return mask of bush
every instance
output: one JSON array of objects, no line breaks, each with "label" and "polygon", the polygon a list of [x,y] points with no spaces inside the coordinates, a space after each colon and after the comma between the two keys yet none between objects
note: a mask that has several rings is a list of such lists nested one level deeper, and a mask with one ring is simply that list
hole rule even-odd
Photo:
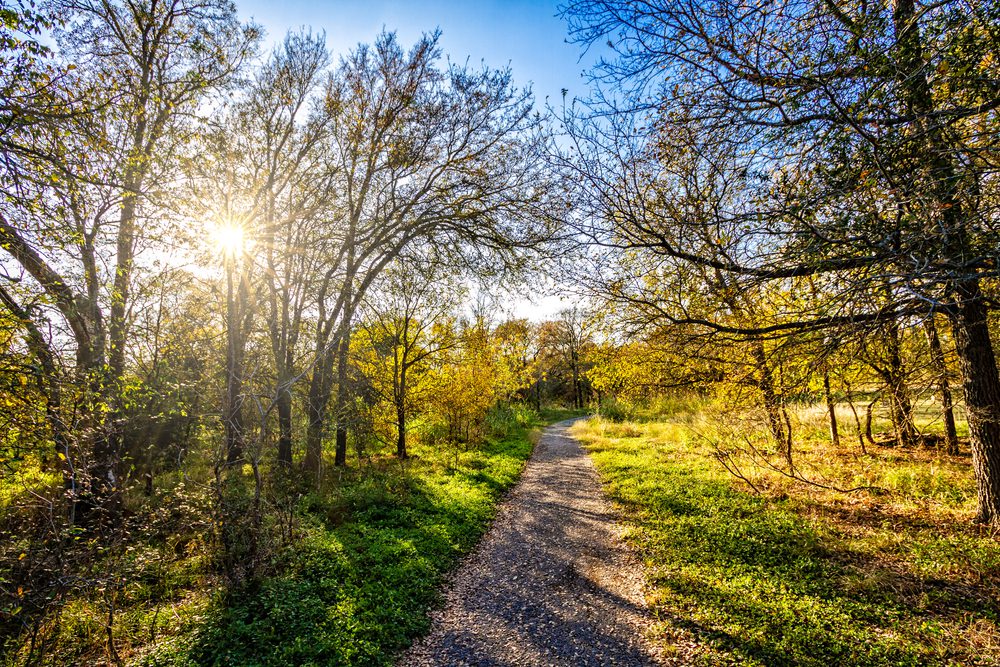
[{"label": "bush", "polygon": [[529,406],[522,404],[497,403],[486,414],[486,424],[489,435],[500,438],[506,438],[517,431],[528,427],[537,422],[539,418],[538,414]]},{"label": "bush", "polygon": [[601,402],[598,413],[602,417],[610,421],[618,423],[630,420],[634,418],[634,411],[631,407],[616,399],[607,399]]}]

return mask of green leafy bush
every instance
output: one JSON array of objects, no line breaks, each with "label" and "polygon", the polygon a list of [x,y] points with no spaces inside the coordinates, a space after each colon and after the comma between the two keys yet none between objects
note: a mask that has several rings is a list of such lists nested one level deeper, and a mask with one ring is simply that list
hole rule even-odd
[{"label": "green leafy bush", "polygon": [[630,420],[634,418],[634,412],[632,408],[623,402],[612,398],[603,400],[599,408],[599,412],[600,416],[610,421],[618,423]]}]

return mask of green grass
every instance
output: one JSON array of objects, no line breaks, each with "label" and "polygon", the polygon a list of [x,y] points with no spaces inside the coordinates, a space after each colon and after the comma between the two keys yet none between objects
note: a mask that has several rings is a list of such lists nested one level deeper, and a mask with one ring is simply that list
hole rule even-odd
[{"label": "green grass", "polygon": [[[85,540],[74,546],[80,585],[66,588],[57,599],[44,598],[44,591],[25,591],[46,605],[43,612],[13,616],[2,607],[0,618],[16,629],[19,618],[39,625],[34,653],[30,655],[32,627],[0,637],[0,665],[112,664],[115,660],[107,640],[109,611],[113,610],[114,651],[123,664],[152,666],[235,665],[253,667],[292,665],[369,666],[390,665],[396,655],[429,629],[428,611],[438,602],[444,577],[475,544],[489,525],[504,493],[515,484],[533,448],[538,426],[578,414],[564,409],[536,412],[514,404],[491,411],[484,442],[447,445],[415,432],[408,461],[400,462],[384,447],[341,471],[328,464],[322,488],[304,494],[301,480],[280,481],[265,470],[267,506],[261,537],[266,556],[261,575],[239,589],[226,589],[215,567],[219,548],[213,539],[213,496],[210,464],[194,458],[183,474],[175,471],[158,476],[152,499],[137,492],[127,494],[126,540],[115,546]],[[17,543],[4,546],[5,563],[33,563],[28,534]],[[0,569],[0,585],[7,573]]]},{"label": "green grass", "polygon": [[270,576],[250,590],[216,596],[205,609],[200,609],[198,622],[144,650],[141,665],[390,665],[395,655],[428,630],[427,611],[438,602],[443,576],[472,548],[492,520],[499,498],[515,483],[533,446],[528,428],[512,428],[506,437],[489,441],[457,456],[414,444],[414,459],[402,465],[388,458],[353,471],[334,485],[304,499],[298,511],[303,536],[281,553]]},{"label": "green grass", "polygon": [[995,535],[969,525],[975,497],[968,461],[927,452],[884,451],[862,457],[824,445],[822,425],[801,414],[797,455],[803,469],[828,480],[876,481],[885,488],[877,494],[842,494],[805,485],[743,464],[745,472],[763,492],[757,494],[723,470],[713,456],[714,447],[733,445],[738,434],[731,426],[711,431],[717,420],[691,409],[657,420],[616,423],[598,418],[574,425],[574,432],[586,442],[610,495],[623,513],[629,540],[648,566],[651,602],[659,618],[657,640],[668,654],[677,651],[703,665],[1000,665],[1000,603],[996,594],[1000,580],[1000,548]]}]

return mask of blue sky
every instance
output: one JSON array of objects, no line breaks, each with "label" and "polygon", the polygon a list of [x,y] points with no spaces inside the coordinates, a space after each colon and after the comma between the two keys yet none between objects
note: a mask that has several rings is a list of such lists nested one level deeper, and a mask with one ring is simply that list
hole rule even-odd
[{"label": "blue sky", "polygon": [[531,84],[540,106],[548,96],[553,105],[560,104],[561,88],[569,89],[569,98],[585,95],[586,85],[580,74],[591,64],[592,59],[579,60],[581,47],[566,43],[566,23],[556,16],[558,0],[329,0],[325,2],[305,0],[236,0],[242,17],[253,19],[266,29],[268,42],[278,42],[288,30],[304,26],[326,31],[328,47],[336,55],[343,54],[361,42],[371,42],[383,27],[396,31],[404,45],[413,44],[421,33],[441,28],[441,49],[454,61],[463,62],[467,57],[474,66],[482,62],[491,67],[510,66],[519,85]]}]

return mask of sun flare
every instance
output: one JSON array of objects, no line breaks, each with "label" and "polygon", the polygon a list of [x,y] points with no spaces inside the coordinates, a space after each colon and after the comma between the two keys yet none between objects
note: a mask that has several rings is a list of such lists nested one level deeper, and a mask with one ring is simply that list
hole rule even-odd
[{"label": "sun flare", "polygon": [[210,234],[213,244],[218,251],[228,258],[236,257],[240,255],[248,249],[249,243],[244,228],[238,224],[229,223],[215,226],[211,229]]}]

